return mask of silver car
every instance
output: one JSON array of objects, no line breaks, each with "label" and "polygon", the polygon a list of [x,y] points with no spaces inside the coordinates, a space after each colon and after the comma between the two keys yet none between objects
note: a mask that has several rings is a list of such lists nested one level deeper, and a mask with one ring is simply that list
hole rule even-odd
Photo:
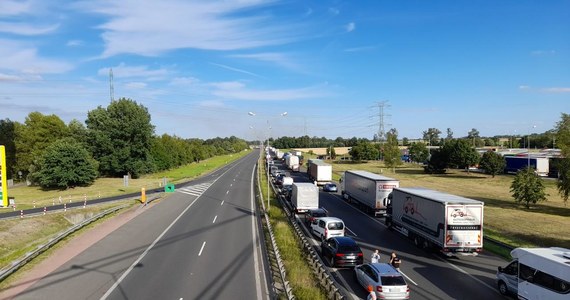
[{"label": "silver car", "polygon": [[358,282],[367,290],[370,285],[376,293],[378,299],[394,300],[397,299],[410,299],[410,290],[403,276],[392,266],[386,263],[364,263],[366,264],[359,265],[355,267],[355,274]]}]

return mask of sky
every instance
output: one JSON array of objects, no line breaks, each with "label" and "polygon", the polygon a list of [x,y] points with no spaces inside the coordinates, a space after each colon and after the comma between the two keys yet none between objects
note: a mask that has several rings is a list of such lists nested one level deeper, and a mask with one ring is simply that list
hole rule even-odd
[{"label": "sky", "polygon": [[372,139],[383,127],[385,131],[396,128],[399,138],[419,139],[428,128],[437,128],[445,135],[449,127],[455,137],[464,137],[474,127],[482,136],[539,134],[553,129],[563,113],[570,113],[570,0],[491,0],[472,1],[378,0],[340,1],[318,0],[155,0],[85,0],[0,0],[0,118],[23,123],[30,112],[38,111],[46,115],[55,114],[67,123],[74,119],[84,122],[89,111],[109,105],[112,99],[129,98],[148,108],[157,135],[167,134],[185,138],[239,137],[248,140],[309,135],[334,139],[357,137]]}]

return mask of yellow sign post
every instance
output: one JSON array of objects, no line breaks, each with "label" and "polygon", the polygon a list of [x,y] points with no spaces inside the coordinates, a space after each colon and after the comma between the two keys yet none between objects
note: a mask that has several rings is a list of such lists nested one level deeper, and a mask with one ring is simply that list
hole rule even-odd
[{"label": "yellow sign post", "polygon": [[8,207],[9,203],[8,202],[8,195],[7,176],[6,159],[5,150],[5,146],[1,145],[0,146],[0,196],[1,202],[3,207]]},{"label": "yellow sign post", "polygon": [[146,204],[146,196],[145,189],[143,186],[141,189],[141,202]]}]

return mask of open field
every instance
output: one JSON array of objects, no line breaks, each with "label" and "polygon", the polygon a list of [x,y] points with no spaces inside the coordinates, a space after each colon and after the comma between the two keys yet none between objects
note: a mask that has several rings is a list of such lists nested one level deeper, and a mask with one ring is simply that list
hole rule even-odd
[{"label": "open field", "polygon": [[140,192],[141,188],[152,189],[161,187],[164,179],[169,183],[177,183],[187,181],[209,172],[229,162],[242,157],[251,152],[249,151],[243,151],[238,154],[219,156],[208,159],[197,163],[193,163],[179,168],[143,176],[141,178],[128,180],[128,186],[124,186],[123,178],[98,178],[93,185],[86,187],[78,187],[65,190],[45,190],[37,186],[29,186],[21,185],[9,188],[8,195],[15,198],[16,206],[18,210],[31,208],[35,205],[39,207],[47,206],[60,203],[60,196],[62,202],[82,202],[82,201],[131,193]]},{"label": "open field", "polygon": [[547,195],[547,201],[532,205],[530,210],[516,203],[509,192],[514,175],[499,175],[494,178],[488,175],[460,170],[448,170],[447,174],[435,175],[425,174],[422,167],[416,164],[405,164],[393,170],[385,168],[383,163],[377,161],[358,163],[333,161],[333,178],[338,181],[343,171],[352,169],[365,170],[401,180],[399,186],[406,187],[420,186],[482,201],[485,203],[485,235],[515,246],[558,246],[570,248],[570,207],[565,206],[556,188],[556,180],[544,179]]}]

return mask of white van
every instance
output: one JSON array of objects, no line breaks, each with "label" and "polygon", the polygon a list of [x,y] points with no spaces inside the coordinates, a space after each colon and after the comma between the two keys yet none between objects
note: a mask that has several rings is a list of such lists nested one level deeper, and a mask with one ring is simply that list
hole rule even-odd
[{"label": "white van", "polygon": [[498,267],[497,278],[497,282],[499,290],[502,294],[514,294],[518,296],[518,299],[550,299],[555,300],[570,299],[570,249],[555,247],[549,248],[517,248],[511,251],[511,255],[514,260],[505,267]]},{"label": "white van", "polygon": [[338,218],[332,217],[322,217],[320,218],[316,218],[311,222],[310,227],[312,234],[318,237],[323,241],[327,240],[331,237],[340,236],[345,236],[345,226],[342,220]]}]

